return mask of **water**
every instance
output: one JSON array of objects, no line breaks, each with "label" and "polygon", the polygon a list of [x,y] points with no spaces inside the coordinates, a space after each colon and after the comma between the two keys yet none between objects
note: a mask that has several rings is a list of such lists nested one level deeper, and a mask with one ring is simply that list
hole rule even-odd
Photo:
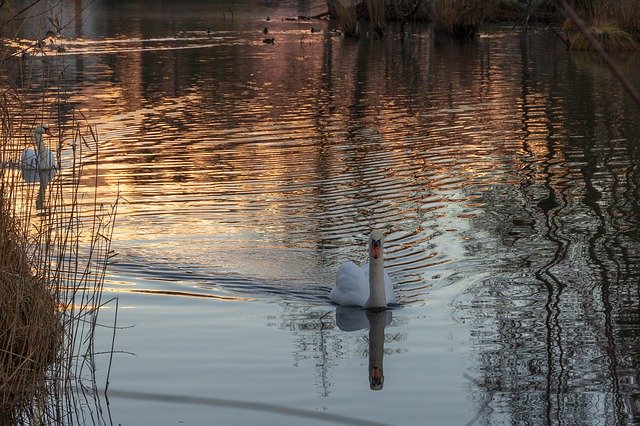
[{"label": "water", "polygon": [[[232,20],[226,4],[150,5],[143,2],[108,4],[96,2],[83,12],[82,24],[66,29],[63,51],[32,59],[36,70],[62,65],[63,99],[51,107],[50,119],[80,110],[99,131],[100,198],[109,204],[121,195],[113,247],[119,254],[106,279],[106,291],[120,298],[119,324],[125,328],[118,332],[110,382],[109,412],[103,416],[117,424],[304,424],[375,422],[390,424],[559,423],[615,424],[635,423],[640,415],[637,380],[638,328],[639,111],[603,66],[592,57],[568,54],[559,39],[543,28],[523,32],[509,27],[485,29],[475,41],[434,39],[425,27],[412,26],[412,39],[401,42],[392,32],[382,40],[345,40],[328,35],[326,23],[281,20],[287,16],[315,13],[317,5],[235,8]],[[365,261],[367,231],[376,225],[387,232],[386,264],[395,282],[399,301],[388,324],[356,312],[339,312],[326,298],[339,264],[346,259]],[[384,389],[370,390],[369,357],[384,358]],[[621,58],[622,69],[633,77],[637,58]],[[277,44],[263,44],[265,25]],[[63,166],[71,148],[62,145]],[[324,29],[311,34],[311,25]]]}]

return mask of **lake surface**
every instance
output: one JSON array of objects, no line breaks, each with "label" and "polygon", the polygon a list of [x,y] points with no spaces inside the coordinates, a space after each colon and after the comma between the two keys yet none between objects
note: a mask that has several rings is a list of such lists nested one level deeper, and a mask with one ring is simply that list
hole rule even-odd
[{"label": "lake surface", "polygon": [[[30,58],[35,75],[57,71],[56,95],[41,115],[60,133],[74,111],[81,111],[99,135],[98,153],[87,158],[88,167],[99,162],[99,197],[105,204],[120,199],[112,247],[118,255],[107,273],[105,291],[119,299],[118,330],[105,411],[86,415],[89,423],[136,424],[426,424],[627,424],[640,422],[640,339],[640,111],[602,64],[591,56],[570,54],[547,29],[487,28],[471,42],[433,37],[425,27],[411,26],[412,37],[402,42],[393,26],[383,40],[348,40],[330,36],[326,22],[282,20],[286,17],[321,12],[322,3],[290,2],[284,7],[230,3],[94,2],[85,10],[64,9],[63,15],[80,19],[63,30],[62,49]],[[327,296],[343,260],[365,261],[367,234],[375,226],[386,232],[386,266],[395,282],[399,304],[383,316],[336,308]],[[369,362],[384,365],[383,389],[370,390]],[[622,70],[638,81],[638,57],[620,59]],[[107,358],[98,356],[98,386],[105,377]],[[98,336],[99,350],[111,347],[111,333]],[[62,165],[69,164],[72,149],[62,142]],[[265,26],[276,43],[263,44]],[[4,40],[22,47],[34,40]],[[34,93],[48,86],[34,79]],[[21,81],[17,62],[11,76]]]}]

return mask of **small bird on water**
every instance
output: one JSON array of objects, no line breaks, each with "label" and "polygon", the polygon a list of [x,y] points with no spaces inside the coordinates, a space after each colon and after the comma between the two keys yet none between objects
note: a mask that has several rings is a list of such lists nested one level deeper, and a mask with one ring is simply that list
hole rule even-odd
[{"label": "small bird on water", "polygon": [[264,27],[263,32],[263,34],[267,35],[268,33],[269,32],[267,27]]},{"label": "small bird on water", "polygon": [[275,44],[275,38],[271,37],[273,38],[265,38],[263,41],[263,43],[268,44]]}]

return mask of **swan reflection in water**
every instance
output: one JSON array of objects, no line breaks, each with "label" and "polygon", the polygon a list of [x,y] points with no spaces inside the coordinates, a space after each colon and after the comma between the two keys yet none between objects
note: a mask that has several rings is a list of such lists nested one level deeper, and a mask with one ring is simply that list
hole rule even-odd
[{"label": "swan reflection in water", "polygon": [[41,210],[43,209],[46,189],[49,184],[56,175],[56,169],[41,169],[43,170],[23,167],[21,169],[22,176],[25,182],[29,184],[33,184],[38,183],[39,185],[38,192],[36,198],[36,209]]},{"label": "swan reflection in water", "polygon": [[392,312],[386,309],[364,310],[359,308],[343,307],[336,308],[336,324],[340,330],[349,332],[369,328],[369,366],[368,371],[370,387],[371,390],[379,390],[383,389],[384,381],[383,364],[385,331],[385,327],[391,324],[392,316]]}]

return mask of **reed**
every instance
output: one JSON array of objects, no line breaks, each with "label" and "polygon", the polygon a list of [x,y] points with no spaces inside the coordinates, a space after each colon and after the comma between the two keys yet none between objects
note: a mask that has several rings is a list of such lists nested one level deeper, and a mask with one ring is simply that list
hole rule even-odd
[{"label": "reed", "polygon": [[359,37],[360,35],[357,17],[357,3],[349,0],[331,0],[330,9],[332,16],[335,16],[338,26],[345,36],[354,37]]},{"label": "reed", "polygon": [[454,1],[446,0],[431,0],[434,18],[434,22],[436,31],[446,33],[455,36],[466,37],[475,35],[483,18],[484,12],[487,5],[485,1],[479,0],[458,0]]},{"label": "reed", "polygon": [[0,247],[2,254],[0,261],[0,345],[0,412],[5,413],[5,420],[22,411],[32,398],[44,389],[47,369],[57,362],[63,337],[63,328],[56,301],[45,284],[42,272],[31,268],[31,262],[23,245],[24,239],[10,210],[9,203],[3,191],[0,212]]},{"label": "reed", "polygon": [[640,0],[617,0],[615,1],[592,1],[587,3],[584,7],[584,12],[589,22],[597,26],[605,25],[614,26],[630,34],[637,33],[640,29]]},{"label": "reed", "polygon": [[[624,51],[635,50],[639,47],[637,41],[640,36],[640,0],[618,0],[616,1],[588,1],[581,5],[579,11],[589,26],[589,31],[602,45],[606,51]],[[581,51],[593,51],[592,45],[588,42],[583,34],[575,30],[571,21],[567,19],[562,26],[567,38],[570,50]]]},{"label": "reed", "polygon": [[[35,50],[28,60],[22,60],[9,48],[0,48],[0,140],[0,322],[0,424],[78,424],[102,416],[96,391],[94,337],[101,308],[114,301],[104,300],[102,290],[106,268],[112,255],[110,247],[117,203],[105,208],[98,200],[98,137],[81,114],[70,111],[62,117],[57,110],[61,95],[60,77],[64,72],[64,64],[54,57],[44,59]],[[24,171],[19,163],[22,149],[33,146],[33,128],[42,122],[51,124],[57,137],[57,155],[62,157],[62,169],[56,173]],[[33,13],[20,12],[35,19],[51,18],[51,9],[40,2],[32,2],[29,7]],[[15,17],[17,12],[5,8],[7,3],[0,3],[0,17]],[[1,32],[12,31],[10,21],[2,20]],[[43,34],[33,34],[33,47]]]},{"label": "reed", "polygon": [[[97,387],[91,380],[95,363],[93,340],[101,308],[112,301],[103,301],[102,288],[106,268],[112,254],[110,248],[116,205],[101,209],[97,199],[81,201],[80,192],[87,192],[86,184],[96,184],[94,170],[85,170],[81,158],[88,156],[78,149],[68,170],[63,170],[45,188],[40,181],[30,185],[21,181],[20,173],[16,169],[3,168],[0,189],[0,245],[3,255],[0,264],[0,382],[0,412],[16,423],[65,423],[77,413],[78,389],[87,389],[87,377],[91,388]],[[84,130],[77,121],[72,140],[78,147],[87,144],[94,132]],[[7,144],[2,144],[3,158],[15,154],[7,152]],[[40,207],[35,207],[38,198],[42,198]]]},{"label": "reed", "polygon": [[[590,32],[606,51],[631,51],[638,49],[638,44],[631,35],[627,32],[614,25],[608,24],[594,24],[589,29]],[[568,38],[569,42],[569,49],[575,51],[592,51],[595,49],[582,33],[572,32]]]},{"label": "reed", "polygon": [[368,12],[369,18],[369,24],[373,32],[378,36],[382,36],[386,29],[386,20],[385,1],[379,0],[366,0],[366,7]]}]

